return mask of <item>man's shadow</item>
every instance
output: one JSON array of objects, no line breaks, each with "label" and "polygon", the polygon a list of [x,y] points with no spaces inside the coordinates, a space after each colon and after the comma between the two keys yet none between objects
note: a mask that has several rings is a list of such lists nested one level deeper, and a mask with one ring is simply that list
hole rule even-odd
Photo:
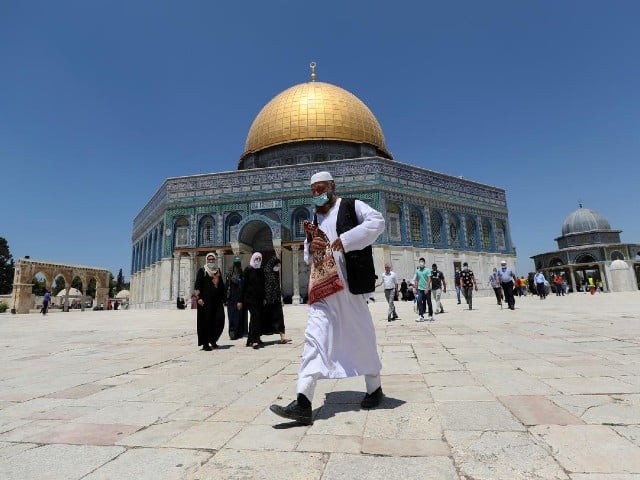
[{"label": "man's shadow", "polygon": [[[337,392],[329,392],[325,397],[325,402],[319,407],[313,410],[312,415],[313,421],[324,420],[329,419],[339,413],[354,411],[369,411],[394,409],[406,403],[404,400],[394,398],[385,395],[377,407],[369,409],[361,408],[360,403],[364,396],[364,392],[354,391],[339,391]],[[273,429],[286,429],[303,425],[297,422],[292,421],[273,425]]]}]

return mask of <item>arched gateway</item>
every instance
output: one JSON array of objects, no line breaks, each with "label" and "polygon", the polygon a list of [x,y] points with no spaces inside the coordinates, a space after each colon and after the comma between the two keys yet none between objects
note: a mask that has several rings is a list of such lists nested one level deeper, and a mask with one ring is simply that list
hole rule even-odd
[{"label": "arched gateway", "polygon": [[107,304],[108,298],[110,274],[109,270],[101,268],[68,264],[22,258],[16,262],[14,277],[12,299],[13,307],[17,313],[29,313],[30,309],[34,307],[34,303],[32,295],[32,279],[40,273],[44,278],[46,289],[51,290],[54,279],[59,276],[64,277],[67,297],[73,278],[78,277],[82,282],[84,295],[91,279],[96,279],[96,304],[102,303]]}]

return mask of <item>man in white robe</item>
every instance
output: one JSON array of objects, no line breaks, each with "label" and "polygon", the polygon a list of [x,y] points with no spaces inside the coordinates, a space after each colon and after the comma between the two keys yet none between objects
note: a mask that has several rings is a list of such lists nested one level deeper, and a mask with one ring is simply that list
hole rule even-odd
[{"label": "man in white robe", "polygon": [[[318,172],[311,177],[310,183],[319,227],[329,238],[340,278],[345,285],[344,289],[310,305],[303,352],[297,383],[297,398],[287,406],[272,405],[270,409],[278,415],[308,425],[312,424],[312,411],[311,404],[318,378],[341,378],[365,375],[366,393],[361,403],[362,408],[375,408],[383,397],[380,378],[381,362],[377,352],[376,336],[373,321],[367,305],[367,294],[352,294],[349,290],[344,253],[362,249],[374,243],[385,227],[385,220],[381,214],[362,201],[355,200],[355,209],[358,225],[338,236],[336,227],[341,199],[335,194],[335,184],[330,172]],[[313,252],[325,250],[326,245],[320,237],[305,241],[304,258],[308,265],[313,261]]]}]

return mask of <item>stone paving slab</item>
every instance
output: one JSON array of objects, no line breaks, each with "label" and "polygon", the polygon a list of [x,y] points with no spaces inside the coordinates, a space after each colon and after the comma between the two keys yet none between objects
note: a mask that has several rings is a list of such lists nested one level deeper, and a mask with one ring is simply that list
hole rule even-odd
[{"label": "stone paving slab", "polygon": [[498,432],[494,431],[472,432],[448,431],[444,433],[451,447],[454,460],[461,474],[475,480],[492,480],[498,478],[509,479],[568,480],[567,476],[551,455],[546,449],[535,443],[534,439],[526,432]]},{"label": "stone paving slab", "polygon": [[288,479],[503,479],[626,480],[640,478],[640,410],[640,292],[619,294],[573,295],[540,301],[530,297],[518,299],[515,311],[497,309],[490,298],[477,298],[472,312],[445,298],[446,315],[437,315],[434,322],[415,323],[411,302],[397,302],[399,320],[387,323],[385,302],[370,303],[383,365],[384,400],[379,408],[367,411],[358,406],[364,392],[363,378],[319,381],[314,402],[314,425],[304,427],[274,416],[268,408],[271,403],[287,404],[293,397],[306,317],[306,306],[285,306],[285,320],[293,344],[278,345],[273,337],[265,337],[268,346],[258,351],[244,347],[244,340],[231,341],[223,334],[218,351],[204,352],[196,347],[194,311],[150,310],[57,313],[48,316],[0,314],[0,480],[46,479]]}]

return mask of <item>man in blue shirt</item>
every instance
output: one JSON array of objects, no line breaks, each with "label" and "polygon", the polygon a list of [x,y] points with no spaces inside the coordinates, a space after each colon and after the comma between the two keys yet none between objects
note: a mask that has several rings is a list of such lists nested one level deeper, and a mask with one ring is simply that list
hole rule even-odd
[{"label": "man in blue shirt", "polygon": [[431,293],[428,289],[429,279],[431,275],[431,270],[427,268],[425,259],[421,257],[419,260],[418,266],[413,278],[414,292],[416,295],[419,316],[415,321],[420,322],[425,321],[424,315],[425,311],[425,302],[428,307],[428,320],[433,321],[433,311],[431,299]]},{"label": "man in blue shirt", "polygon": [[45,290],[41,312],[44,315],[46,315],[48,310],[48,306],[49,306],[51,299],[51,295],[49,291]]},{"label": "man in blue shirt", "polygon": [[546,279],[543,273],[542,274],[542,270],[538,270],[534,278],[534,281],[536,285],[537,292],[541,300],[545,299],[546,297],[546,284],[545,286]]},{"label": "man in blue shirt", "polygon": [[510,267],[509,269],[505,260],[501,261],[501,269],[497,271],[500,278],[502,289],[504,293],[505,299],[508,305],[509,309],[514,310],[515,308],[515,304],[514,289],[516,276]]}]

